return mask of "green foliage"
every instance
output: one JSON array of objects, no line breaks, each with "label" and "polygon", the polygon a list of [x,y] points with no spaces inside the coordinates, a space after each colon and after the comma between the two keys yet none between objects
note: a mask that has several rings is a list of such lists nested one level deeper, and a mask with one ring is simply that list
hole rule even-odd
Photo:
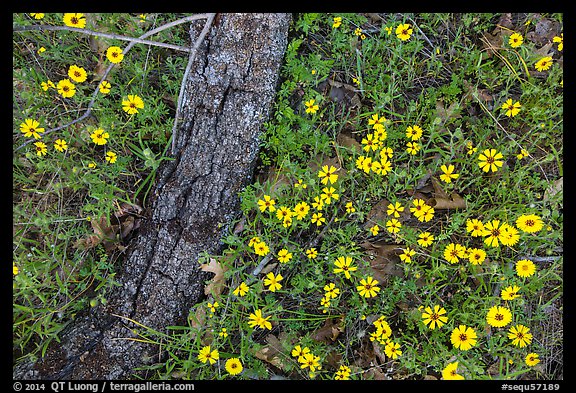
[{"label": "green foliage", "polygon": [[[239,193],[242,214],[223,238],[224,252],[205,256],[223,270],[219,289],[191,308],[187,325],[168,327],[165,333],[140,325],[141,337],[168,353],[166,362],[145,368],[159,379],[334,379],[342,366],[351,367],[350,379],[404,379],[441,378],[449,363],[458,361],[457,373],[468,379],[557,379],[561,372],[562,338],[553,332],[562,324],[563,255],[562,177],[563,173],[563,72],[557,40],[546,49],[554,61],[549,69],[537,72],[534,64],[543,57],[534,24],[541,18],[562,24],[561,14],[337,14],[306,13],[296,16],[272,113],[264,125],[256,180]],[[96,100],[97,120],[60,130],[71,147],[63,156],[51,151],[41,158],[28,145],[14,155],[14,263],[20,270],[14,278],[14,339],[23,356],[34,356],[57,336],[68,315],[105,300],[107,289],[114,285],[114,255],[102,249],[74,250],[71,243],[91,233],[84,217],[111,217],[116,208],[112,201],[132,202],[147,195],[156,169],[166,157],[172,113],[166,104],[177,97],[184,58],[171,55],[147,56],[147,49],[135,47],[113,78],[117,90]],[[82,86],[69,102],[40,88],[40,83],[63,73],[72,62],[88,67],[98,61],[87,42],[67,33],[57,37],[67,43],[57,52],[55,36],[34,32],[14,40],[14,79],[19,88],[14,97],[16,125],[31,116],[43,125],[74,120],[76,113],[65,110],[70,105],[87,106],[93,85]],[[130,25],[138,34],[146,30],[133,15],[114,14],[94,18],[96,26],[113,30]],[[462,324],[473,329],[478,338],[469,350],[457,349],[450,334]],[[147,104],[136,116],[123,113],[119,102],[128,94],[140,94]],[[533,339],[524,347],[512,344],[508,329],[521,324],[529,328]],[[513,319],[501,328],[488,322],[488,311],[495,306],[507,307]],[[475,236],[469,226],[476,219],[486,226],[499,226],[498,246],[489,245],[490,229]],[[444,324],[432,329],[423,316],[436,306],[446,309]],[[90,135],[99,126],[111,133],[105,147],[92,145]],[[401,227],[396,234],[388,229],[393,217],[388,205],[398,202],[404,209],[397,218]],[[495,170],[483,171],[481,157],[491,156],[491,148],[502,155]],[[534,233],[526,231],[518,219],[533,214],[543,225]],[[534,274],[518,275],[517,262],[526,259],[536,262]],[[224,362],[238,357],[244,370],[231,376]],[[518,115],[507,116],[503,105],[509,99],[522,105]],[[198,355],[208,346],[220,356],[214,365]],[[507,40],[513,31],[523,34],[524,43],[514,49]],[[431,208],[428,219],[414,211],[418,198]],[[115,165],[108,165],[102,157],[109,148],[120,153]],[[396,27],[408,23],[413,33],[405,40],[398,38]],[[518,237],[511,242],[501,234],[503,223],[515,229]],[[351,263],[350,278],[336,268],[348,256]],[[458,245],[465,251],[449,262],[447,248]],[[519,298],[504,299],[501,292],[517,285]],[[481,264],[470,262],[477,248],[487,253]],[[528,353],[540,355],[540,364],[526,365]],[[453,164],[455,177],[447,181],[443,166]],[[45,54],[36,56],[32,41],[47,47]],[[14,14],[15,23],[30,24],[28,15]],[[408,127],[421,127],[423,134],[410,139]],[[297,346],[312,353],[306,358],[293,355]],[[387,338],[376,325],[384,321],[391,329]],[[69,47],[88,53],[85,58],[72,57]],[[368,278],[378,280],[372,297],[366,282]],[[424,231],[434,237],[430,245],[420,243]],[[178,31],[170,39],[184,43],[185,33]],[[15,129],[15,147],[26,139]],[[374,118],[379,118],[386,134],[378,133]],[[390,352],[391,343],[399,344],[399,357]],[[32,57],[40,67],[25,67]],[[323,173],[333,166],[335,179]],[[418,143],[413,155],[407,143]],[[59,268],[68,274],[50,274]]]}]

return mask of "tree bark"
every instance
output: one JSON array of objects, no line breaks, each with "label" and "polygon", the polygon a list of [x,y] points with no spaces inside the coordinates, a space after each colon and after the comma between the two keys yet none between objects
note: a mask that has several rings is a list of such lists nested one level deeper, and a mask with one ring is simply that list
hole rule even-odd
[{"label": "tree bark", "polygon": [[[188,77],[182,109],[182,121],[176,140],[175,160],[166,162],[159,168],[158,179],[151,201],[151,213],[141,227],[136,243],[130,250],[117,276],[121,285],[113,290],[106,306],[99,306],[74,319],[61,335],[61,341],[50,346],[46,356],[34,363],[17,367],[13,373],[14,379],[131,379],[136,373],[135,368],[161,360],[158,347],[135,340],[134,325],[115,315],[124,316],[164,333],[167,326],[185,324],[190,308],[204,297],[204,284],[212,275],[200,270],[198,260],[203,253],[218,253],[222,247],[221,239],[239,208],[238,193],[251,179],[259,147],[259,135],[263,121],[267,120],[275,95],[279,72],[287,42],[291,14],[218,14],[208,35],[199,48]],[[191,42],[195,42],[204,24],[200,20],[190,26]]]}]

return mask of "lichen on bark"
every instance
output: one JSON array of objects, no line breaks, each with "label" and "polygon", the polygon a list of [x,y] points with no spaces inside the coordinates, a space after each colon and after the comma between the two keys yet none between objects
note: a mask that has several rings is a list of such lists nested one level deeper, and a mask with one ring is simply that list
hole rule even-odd
[{"label": "lichen on bark", "polygon": [[[181,113],[182,121],[176,137],[174,160],[166,162],[158,169],[158,180],[153,193],[149,214],[118,272],[119,286],[112,292],[107,306],[99,306],[74,319],[62,334],[61,341],[50,346],[46,356],[34,364],[20,365],[12,374],[18,379],[129,379],[136,373],[135,368],[161,360],[162,354],[158,347],[134,340],[136,326],[122,316],[160,331],[165,331],[167,326],[185,323],[190,308],[204,297],[203,287],[211,275],[199,269],[198,258],[205,253],[216,253],[220,251],[227,226],[238,212],[239,202],[238,193],[251,179],[259,147],[259,135],[268,116],[275,96],[279,72],[287,42],[290,14],[249,14],[218,14],[211,30],[199,48],[187,82]],[[191,43],[195,40],[203,26],[202,20],[191,24]]]}]

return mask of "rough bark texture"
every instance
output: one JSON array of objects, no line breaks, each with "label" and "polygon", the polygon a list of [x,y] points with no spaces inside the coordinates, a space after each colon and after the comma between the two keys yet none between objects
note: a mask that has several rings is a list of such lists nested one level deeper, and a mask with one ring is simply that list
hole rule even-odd
[{"label": "rough bark texture", "polygon": [[[159,169],[158,183],[152,200],[150,217],[143,225],[136,243],[125,260],[118,275],[121,285],[111,295],[107,307],[101,306],[74,320],[63,333],[61,343],[50,346],[46,356],[34,364],[19,367],[13,372],[16,379],[130,379],[136,372],[136,368],[159,360],[158,347],[131,340],[135,336],[130,323],[114,314],[124,316],[160,331],[171,325],[185,324],[190,307],[202,299],[205,282],[213,275],[199,270],[198,258],[205,252],[214,253],[221,251],[221,238],[239,207],[238,193],[251,178],[258,150],[258,139],[262,123],[267,120],[275,94],[279,71],[287,42],[290,14],[220,14],[215,18],[213,27],[198,51],[188,79],[182,114],[182,124],[177,138],[175,159]],[[204,21],[197,21],[190,29],[193,43],[203,27]]]}]

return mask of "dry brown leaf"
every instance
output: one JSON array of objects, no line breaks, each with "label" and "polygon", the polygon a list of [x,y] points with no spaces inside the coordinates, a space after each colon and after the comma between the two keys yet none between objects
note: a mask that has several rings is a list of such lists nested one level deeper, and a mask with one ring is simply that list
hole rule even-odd
[{"label": "dry brown leaf", "polygon": [[370,210],[366,216],[366,222],[364,225],[364,229],[368,229],[376,223],[380,223],[385,221],[387,217],[387,206],[391,203],[385,198],[375,204]]},{"label": "dry brown leaf", "polygon": [[201,327],[204,326],[206,319],[206,308],[204,307],[197,307],[195,313],[189,315],[190,324],[192,328],[196,329]]},{"label": "dry brown leaf", "polygon": [[214,258],[210,258],[208,264],[201,264],[200,268],[202,271],[214,273],[214,275],[205,287],[204,290],[205,295],[211,295],[215,297],[221,294],[225,284],[224,275],[225,271],[227,270],[227,266],[223,266]]},{"label": "dry brown leaf", "polygon": [[342,130],[336,137],[336,143],[340,146],[348,148],[359,153],[363,150],[361,143],[359,143],[349,132]]},{"label": "dry brown leaf", "polygon": [[236,235],[240,233],[245,229],[246,217],[244,216],[235,226],[233,230],[233,234]]},{"label": "dry brown leaf", "polygon": [[132,216],[128,216],[122,221],[121,228],[121,238],[124,239],[134,230],[135,226],[135,218]]},{"label": "dry brown leaf", "polygon": [[319,328],[313,333],[312,338],[317,341],[322,342],[329,344],[335,341],[339,334],[344,331],[344,326],[342,325],[344,321],[343,317],[336,319],[328,318],[325,322],[323,326]]},{"label": "dry brown leaf", "polygon": [[[262,184],[267,183],[270,188],[268,192],[271,195],[277,195],[282,188],[290,187],[290,181],[287,175],[281,170],[275,167],[270,167],[268,172],[260,174],[258,177],[258,182]],[[262,193],[256,196],[260,196],[264,194],[263,190]]]},{"label": "dry brown leaf", "polygon": [[143,208],[137,204],[131,204],[124,202],[123,202],[119,205],[117,205],[118,209],[117,210],[114,214],[115,217],[119,218],[123,217],[127,215],[138,215],[142,214]]},{"label": "dry brown leaf", "polygon": [[437,178],[433,177],[431,179],[431,183],[434,191],[433,192],[433,197],[436,198],[441,198],[448,199],[449,197],[448,193],[443,189],[442,185],[438,180]]},{"label": "dry brown leaf", "polygon": [[469,82],[467,80],[463,80],[463,84],[465,89],[465,94],[463,97],[464,100],[473,100],[474,96],[485,103],[493,101],[493,96],[489,93],[488,89],[481,89],[473,85]]},{"label": "dry brown leaf", "polygon": [[510,13],[505,13],[503,14],[502,14],[495,28],[492,33],[493,35],[502,34],[511,34],[509,30],[514,30],[514,26],[512,20],[512,14]]},{"label": "dry brown leaf", "polygon": [[372,366],[376,358],[373,348],[372,342],[369,340],[368,336],[364,336],[362,340],[358,349],[354,350],[354,365],[364,369]]},{"label": "dry brown leaf", "polygon": [[552,55],[551,50],[553,46],[556,44],[552,42],[548,42],[548,43],[542,46],[542,47],[535,51],[535,55],[536,54],[543,57]]},{"label": "dry brown leaf", "polygon": [[272,264],[268,264],[263,268],[262,268],[259,274],[261,275],[265,275],[274,270],[274,268],[279,264],[277,263],[270,263]]},{"label": "dry brown leaf", "polygon": [[328,79],[324,81],[319,83],[318,88],[331,100],[335,102],[342,102],[349,105],[353,107],[359,107],[361,99],[360,98],[357,87],[352,85],[336,81],[331,79]]},{"label": "dry brown leaf", "polygon": [[[489,33],[482,33],[482,39],[481,39],[483,47],[486,51],[486,57],[489,58],[493,56],[497,50],[502,47],[503,41],[501,34],[493,35]],[[498,31],[501,32],[501,30]]]},{"label": "dry brown leaf", "polygon": [[399,256],[403,251],[404,246],[395,244],[386,244],[381,241],[377,242],[365,242],[360,245],[365,251],[365,259],[369,264],[373,276],[380,284],[385,285],[387,282],[390,275],[400,277],[404,277],[404,273]]},{"label": "dry brown leaf", "polygon": [[378,358],[379,359],[381,364],[385,364],[386,362],[386,357],[377,341],[372,341],[373,349],[374,353]]},{"label": "dry brown leaf", "polygon": [[460,196],[456,193],[452,193],[448,198],[437,197],[429,199],[427,203],[434,207],[434,209],[438,210],[449,209],[466,209],[466,201]]},{"label": "dry brown leaf", "polygon": [[106,250],[107,251],[111,251],[119,246],[117,235],[118,235],[120,229],[120,225],[109,225],[105,216],[103,216],[98,219],[94,219],[90,221],[94,234],[78,240],[73,244],[74,247],[80,249],[90,249],[102,243]]},{"label": "dry brown leaf", "polygon": [[278,368],[284,370],[286,369],[286,365],[283,361],[282,357],[277,355],[282,352],[282,346],[279,339],[273,334],[269,334],[266,337],[266,341],[268,345],[261,348],[253,354],[256,356],[256,357],[273,365]]},{"label": "dry brown leaf", "polygon": [[317,155],[309,161],[308,167],[311,171],[316,177],[318,172],[325,166],[329,166],[327,167],[334,166],[336,169],[336,174],[341,178],[345,176],[347,172],[345,168],[343,168],[338,157],[338,156],[333,157],[329,157],[324,155]]},{"label": "dry brown leaf", "polygon": [[386,375],[378,368],[374,367],[367,370],[367,371],[363,372],[363,379],[368,380],[388,380],[391,378],[386,377]]},{"label": "dry brown leaf", "polygon": [[328,366],[333,368],[334,369],[338,369],[339,367],[342,363],[342,354],[340,351],[331,349],[333,350],[329,351],[324,359],[324,361]]},{"label": "dry brown leaf", "polygon": [[454,118],[461,118],[460,111],[460,104],[456,101],[450,104],[448,108],[446,109],[443,101],[439,100],[436,103],[436,109],[437,115],[442,121],[442,123],[446,123],[449,119]]},{"label": "dry brown leaf", "polygon": [[552,198],[557,194],[563,192],[563,176],[552,183],[552,185],[546,190],[544,194],[543,201],[548,201]]}]

